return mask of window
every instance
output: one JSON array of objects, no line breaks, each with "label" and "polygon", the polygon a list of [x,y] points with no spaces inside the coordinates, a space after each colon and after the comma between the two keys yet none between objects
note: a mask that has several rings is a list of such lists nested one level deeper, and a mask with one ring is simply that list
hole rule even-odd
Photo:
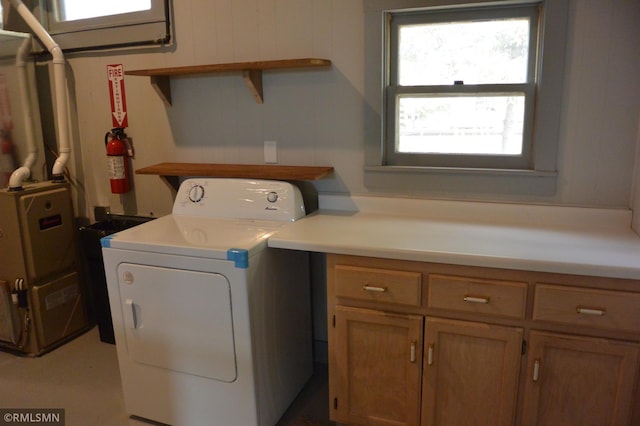
[{"label": "window", "polygon": [[386,98],[387,117],[386,130],[386,164],[409,165],[511,168],[528,168],[530,160],[537,50],[538,10],[536,6],[468,10],[452,12],[415,12],[390,14],[390,70]]},{"label": "window", "polygon": [[47,2],[46,15],[46,28],[63,50],[83,50],[89,48],[99,48],[129,45],[160,44],[168,42],[170,33],[169,26],[169,13],[168,0],[112,0],[104,2],[81,0],[42,0]]},{"label": "window", "polygon": [[366,116],[365,165],[365,183],[369,188],[399,192],[432,191],[473,195],[478,193],[548,195],[555,193],[556,168],[562,109],[562,93],[569,0],[465,0],[462,7],[457,0],[363,0],[365,15],[365,98],[371,109]]},{"label": "window", "polygon": [[85,0],[60,0],[55,3],[56,9],[56,14],[59,21],[72,21],[74,20],[116,15],[126,13],[137,12],[151,9],[151,0],[113,0],[106,2],[88,2]]}]

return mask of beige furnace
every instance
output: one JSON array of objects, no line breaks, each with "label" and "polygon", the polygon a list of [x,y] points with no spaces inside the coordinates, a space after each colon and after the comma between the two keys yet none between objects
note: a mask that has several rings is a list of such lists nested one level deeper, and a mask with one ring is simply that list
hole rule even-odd
[{"label": "beige furnace", "polygon": [[75,225],[69,183],[43,182],[25,185],[22,190],[12,191],[5,189],[0,191],[0,348],[30,355],[39,355],[63,343],[88,327],[76,241]]}]

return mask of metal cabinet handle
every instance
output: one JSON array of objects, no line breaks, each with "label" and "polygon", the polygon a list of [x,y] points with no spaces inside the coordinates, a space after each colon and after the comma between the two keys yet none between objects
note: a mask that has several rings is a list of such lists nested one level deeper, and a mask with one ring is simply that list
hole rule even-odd
[{"label": "metal cabinet handle", "polygon": [[475,303],[486,304],[490,302],[490,298],[489,297],[475,296],[464,296],[463,301],[471,303]]},{"label": "metal cabinet handle", "polygon": [[537,382],[539,378],[540,360],[541,359],[536,359],[534,362],[533,375],[532,380],[535,382]]},{"label": "metal cabinet handle", "polygon": [[606,309],[590,308],[578,306],[575,311],[579,314],[597,316],[604,316],[606,312]]},{"label": "metal cabinet handle", "polygon": [[410,349],[410,359],[411,363],[415,363],[416,361],[416,342],[414,341],[415,342],[411,342]]},{"label": "metal cabinet handle", "polygon": [[430,344],[428,347],[427,362],[428,365],[433,365],[433,360],[434,344]]},{"label": "metal cabinet handle", "polygon": [[372,292],[376,292],[383,293],[387,291],[387,287],[372,286],[368,285],[364,285],[363,288],[364,291]]}]

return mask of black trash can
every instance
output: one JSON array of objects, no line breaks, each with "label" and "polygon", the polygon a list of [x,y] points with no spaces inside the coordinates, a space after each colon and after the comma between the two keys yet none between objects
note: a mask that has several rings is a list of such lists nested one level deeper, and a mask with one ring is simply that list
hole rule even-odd
[{"label": "black trash can", "polygon": [[79,235],[85,269],[85,277],[87,292],[89,319],[98,324],[100,340],[107,343],[115,344],[115,340],[110,308],[100,239],[105,236],[142,224],[155,218],[132,216],[110,215],[108,219],[87,226],[79,227]]}]

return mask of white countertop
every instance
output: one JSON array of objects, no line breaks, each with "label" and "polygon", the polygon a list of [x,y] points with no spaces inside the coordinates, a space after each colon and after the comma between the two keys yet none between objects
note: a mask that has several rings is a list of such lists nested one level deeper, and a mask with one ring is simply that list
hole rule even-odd
[{"label": "white countertop", "polygon": [[631,211],[627,210],[449,201],[371,197],[321,196],[319,211],[284,227],[268,240],[269,247],[284,248],[320,252],[464,265],[621,278],[640,279],[640,238],[631,228]]}]

